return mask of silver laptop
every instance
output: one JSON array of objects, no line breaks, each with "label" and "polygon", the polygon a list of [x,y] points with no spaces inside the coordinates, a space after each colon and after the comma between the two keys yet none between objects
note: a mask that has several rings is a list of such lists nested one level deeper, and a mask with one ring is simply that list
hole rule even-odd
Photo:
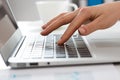
[{"label": "silver laptop", "polygon": [[[58,34],[53,34],[46,36],[37,35],[23,36],[20,31],[19,27],[17,26],[16,21],[14,17],[11,8],[10,10],[9,0],[2,0],[3,2],[3,8],[1,5],[0,10],[0,53],[2,56],[4,60],[7,65],[11,66],[11,68],[19,68],[34,67],[53,66],[72,65],[86,64],[105,63],[109,63],[120,62],[120,37],[118,36],[114,36],[114,38],[110,39],[111,35],[109,38],[107,38],[101,34],[102,35],[91,35],[86,37],[82,37],[79,35],[74,35],[62,46],[58,46],[56,43],[56,42],[60,37],[62,35]],[[109,33],[107,36],[110,35]],[[100,36],[101,38],[97,37]]]}]

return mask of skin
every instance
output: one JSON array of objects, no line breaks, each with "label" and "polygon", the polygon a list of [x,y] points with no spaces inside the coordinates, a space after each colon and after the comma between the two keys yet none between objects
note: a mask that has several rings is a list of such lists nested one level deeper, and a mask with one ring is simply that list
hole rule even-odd
[{"label": "skin", "polygon": [[77,29],[80,34],[80,35],[85,36],[97,30],[105,29],[108,28],[116,23],[120,18],[120,2],[118,1],[119,2],[108,3],[95,6],[80,8],[79,8],[76,10],[72,12],[69,12],[63,13],[57,16],[51,20],[47,23],[42,26],[43,30],[40,34],[44,36],[48,35],[50,33],[63,25],[70,23],[70,24],[63,35],[62,36],[58,41],[58,45],[61,45],[65,43],[73,34]]}]

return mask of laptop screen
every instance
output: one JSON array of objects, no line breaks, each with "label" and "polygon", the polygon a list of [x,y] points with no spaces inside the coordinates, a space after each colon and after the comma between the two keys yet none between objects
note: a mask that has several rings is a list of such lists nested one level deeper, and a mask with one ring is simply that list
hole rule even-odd
[{"label": "laptop screen", "polygon": [[22,37],[22,35],[16,23],[15,17],[14,16],[10,7],[9,2],[8,0],[2,0],[2,5],[0,7],[0,52],[5,62],[7,63],[8,59],[11,55],[15,49],[17,45]]}]

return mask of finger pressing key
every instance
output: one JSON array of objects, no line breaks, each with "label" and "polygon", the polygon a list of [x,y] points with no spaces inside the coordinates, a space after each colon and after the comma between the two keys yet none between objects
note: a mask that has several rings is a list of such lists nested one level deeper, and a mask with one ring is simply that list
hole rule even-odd
[{"label": "finger pressing key", "polygon": [[59,46],[60,45],[61,45],[65,43],[73,34],[77,29],[78,31],[78,29],[86,20],[90,18],[90,16],[88,12],[88,9],[84,8],[81,9],[80,8],[78,13],[72,21],[71,23],[65,32],[62,36],[60,40],[57,42]]}]

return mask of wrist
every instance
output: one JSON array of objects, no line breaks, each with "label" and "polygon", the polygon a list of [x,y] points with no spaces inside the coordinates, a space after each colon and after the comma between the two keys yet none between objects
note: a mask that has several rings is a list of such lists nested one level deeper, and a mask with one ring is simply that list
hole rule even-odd
[{"label": "wrist", "polygon": [[[120,19],[120,9],[119,11],[120,7],[120,1],[118,1],[114,2],[110,3],[110,4],[109,8],[110,6],[113,11],[113,14],[117,16],[116,17],[119,21]],[[109,6],[109,3],[108,4]]]}]

